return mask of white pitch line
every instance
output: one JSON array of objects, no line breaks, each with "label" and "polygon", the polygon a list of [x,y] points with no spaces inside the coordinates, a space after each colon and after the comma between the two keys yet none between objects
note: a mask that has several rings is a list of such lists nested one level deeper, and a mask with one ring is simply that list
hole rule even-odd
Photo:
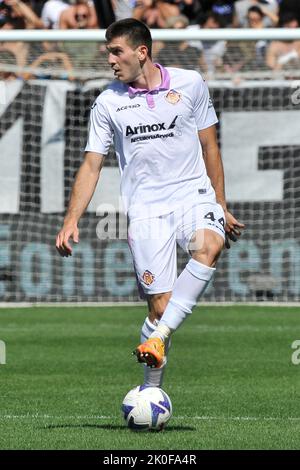
[{"label": "white pitch line", "polygon": [[64,415],[60,416],[50,415],[43,415],[35,414],[33,415],[0,415],[0,420],[3,419],[115,419],[118,417],[114,416],[104,416],[100,415],[86,416],[80,416]]},{"label": "white pitch line", "polygon": [[196,416],[192,417],[178,417],[176,418],[182,419],[207,420],[234,421],[286,421],[284,420],[293,421],[300,421],[300,417],[266,417],[260,416],[262,417],[248,416],[234,416],[224,417],[204,416]]},{"label": "white pitch line", "polygon": [[[173,416],[173,419],[184,420],[217,421],[266,421],[300,421],[300,417],[284,417],[244,416]],[[52,415],[44,415],[34,414],[32,415],[0,415],[0,420],[11,419],[59,419],[75,419],[79,420],[88,419],[93,419],[97,420],[101,419],[110,420],[118,419],[121,417],[121,413],[119,416],[90,415],[64,415],[60,416]]]}]

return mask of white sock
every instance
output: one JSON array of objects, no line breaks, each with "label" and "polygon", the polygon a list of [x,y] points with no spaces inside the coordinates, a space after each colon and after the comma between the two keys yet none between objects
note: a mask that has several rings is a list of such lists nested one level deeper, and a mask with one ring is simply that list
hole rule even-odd
[{"label": "white sock", "polygon": [[175,332],[183,322],[187,316],[191,314],[193,308],[196,304],[199,297],[203,294],[211,279],[216,269],[207,266],[191,258],[182,272],[176,281],[173,289],[172,294],[165,311],[157,327],[150,336],[153,337],[160,337],[164,342],[174,330]]},{"label": "white sock", "polygon": [[[165,361],[163,365],[159,368],[150,368],[144,364],[144,384],[149,386],[160,387],[162,386],[163,379],[166,365],[167,361],[167,355],[170,345],[170,341],[168,341],[165,346]],[[142,327],[141,332],[141,342],[145,342],[151,335],[158,325],[158,320],[156,320],[152,324],[147,316]]]}]

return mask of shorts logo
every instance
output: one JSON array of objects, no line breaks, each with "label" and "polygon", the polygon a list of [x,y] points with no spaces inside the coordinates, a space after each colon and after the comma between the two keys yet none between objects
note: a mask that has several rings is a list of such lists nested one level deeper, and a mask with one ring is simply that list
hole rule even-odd
[{"label": "shorts logo", "polygon": [[144,283],[148,286],[152,284],[154,282],[155,278],[154,273],[153,275],[150,271],[146,270],[143,275],[142,278]]},{"label": "shorts logo", "polygon": [[181,99],[181,94],[174,90],[170,90],[167,94],[166,96],[165,94],[165,99],[171,104],[177,104]]}]

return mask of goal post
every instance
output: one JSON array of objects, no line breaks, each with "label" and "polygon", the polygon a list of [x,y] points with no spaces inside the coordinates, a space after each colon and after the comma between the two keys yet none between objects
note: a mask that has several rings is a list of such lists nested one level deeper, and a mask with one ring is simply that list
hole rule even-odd
[{"label": "goal post", "polygon": [[[71,258],[60,258],[55,249],[55,236],[62,223],[75,174],[81,162],[87,134],[90,107],[99,93],[113,77],[107,65],[103,30],[75,31],[0,31],[0,302],[125,302],[138,300],[135,278],[126,239],[126,221],[119,198],[119,173],[113,147],[109,153],[94,197],[80,223],[80,242]],[[300,41],[300,30],[278,29],[258,30],[154,30],[154,59],[170,66],[180,66],[198,70],[206,77],[219,119],[218,134],[226,175],[226,192],[230,210],[247,225],[245,232],[239,241],[222,254],[214,281],[205,294],[205,301],[300,301],[300,133],[300,74],[296,54],[274,70],[250,54],[256,53],[256,44],[264,42],[264,54],[273,41]],[[179,272],[186,262],[186,256],[178,250]]]}]

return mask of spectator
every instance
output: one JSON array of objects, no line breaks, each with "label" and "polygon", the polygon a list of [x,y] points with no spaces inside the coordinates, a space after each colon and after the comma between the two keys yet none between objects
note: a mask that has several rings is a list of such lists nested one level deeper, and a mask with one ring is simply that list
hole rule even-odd
[{"label": "spectator", "polygon": [[263,13],[262,9],[258,6],[254,5],[248,9],[247,18],[247,22],[246,27],[249,28],[257,29],[261,29],[265,28],[264,19],[265,14]]},{"label": "spectator", "polygon": [[185,16],[189,19],[189,24],[195,24],[199,22],[200,16],[201,15],[203,15],[202,2],[201,0],[174,0],[174,3],[178,6],[180,14]]},{"label": "spectator", "polygon": [[[76,0],[74,4],[60,14],[59,27],[62,29],[79,29],[96,28],[98,24],[95,8],[86,0]],[[60,52],[67,54],[72,64],[75,71],[90,68],[95,63],[99,64],[99,60],[100,50],[99,43],[91,41],[91,42],[74,41],[70,42],[67,41],[60,43]]]},{"label": "spectator", "polygon": [[44,24],[47,29],[58,29],[59,27],[59,20],[61,13],[65,10],[69,8],[68,4],[62,0],[50,0],[46,1],[42,9],[41,17]]},{"label": "spectator", "polygon": [[[278,12],[278,5],[277,0],[237,0],[234,6],[234,26],[239,27],[247,27],[247,16],[249,8],[253,6],[258,6],[263,9],[265,16],[263,21],[265,26],[268,27],[272,26],[277,23],[276,16]],[[265,13],[268,12],[268,14]]]},{"label": "spectator", "polygon": [[134,8],[136,5],[136,0],[111,0],[115,16],[116,21],[127,18],[132,17]]},{"label": "spectator", "polygon": [[247,14],[247,27],[258,29],[264,28],[268,22],[264,20],[267,18],[271,21],[271,26],[274,27],[278,25],[279,18],[277,13],[272,12],[262,4],[257,4],[249,8]]},{"label": "spectator", "polygon": [[61,78],[66,79],[73,80],[73,74],[72,76],[73,68],[72,63],[68,55],[62,52],[45,52],[38,57],[30,64],[29,69],[33,69],[30,72],[28,71],[23,74],[23,78],[26,80],[34,78],[44,79],[57,78]]},{"label": "spectator", "polygon": [[166,28],[166,22],[169,17],[175,16],[179,16],[179,7],[176,5],[165,1],[151,0],[137,0],[136,5],[133,11],[133,18],[134,18],[143,22],[150,28]]},{"label": "spectator", "polygon": [[5,80],[5,81],[17,79],[17,75],[14,69],[16,68],[16,57],[15,55],[0,44],[0,81]]},{"label": "spectator", "polygon": [[[253,55],[252,60],[249,61],[252,67],[261,68],[265,61],[265,57],[267,45],[267,42],[263,40],[260,40],[254,43],[248,41],[248,57]],[[269,16],[270,14],[268,10],[263,8],[264,7],[253,5],[255,6],[250,7],[247,14],[248,27],[254,29],[261,29],[265,28],[264,19],[266,15]],[[275,18],[272,19],[276,20],[276,24],[278,23],[278,19],[277,15],[271,13],[271,16]],[[244,49],[246,45],[245,42]]]},{"label": "spectator", "polygon": [[[225,72],[234,73],[234,74],[240,71],[249,71],[257,69],[261,70],[265,68],[265,58],[267,43],[261,40],[259,41],[229,41],[226,45],[226,51],[223,58],[223,66]],[[264,19],[265,15],[259,5],[254,5],[248,9],[247,18],[247,27],[254,29],[260,29],[265,28]]]},{"label": "spectator", "polygon": [[218,15],[219,19],[222,20],[222,26],[225,27],[231,27],[232,25],[233,20],[234,6],[233,7],[234,0],[215,0],[213,3],[211,8],[211,12],[217,15]]},{"label": "spectator", "polygon": [[[267,55],[266,62],[269,68],[273,70],[279,70],[289,68],[300,68],[300,40],[292,40],[290,41],[272,41],[267,51]],[[291,13],[285,13],[280,20],[279,26],[286,28],[299,28],[299,22],[295,14]]]},{"label": "spectator", "polygon": [[[214,74],[215,70],[222,65],[222,58],[225,51],[226,42],[221,40],[213,41],[206,41],[190,41],[189,45],[198,48],[202,53],[202,66],[205,72],[210,74]],[[189,27],[194,29],[195,27],[199,28],[208,29],[218,29],[224,27],[224,21],[223,17],[219,15],[209,11],[206,15],[200,25]]]},{"label": "spectator", "polygon": [[150,28],[163,28],[165,25],[164,19],[161,16],[160,12],[155,3],[151,0],[138,0],[133,11],[132,17],[143,22]]},{"label": "spectator", "polygon": [[279,16],[281,17],[288,13],[293,13],[294,15],[298,20],[298,21],[300,25],[300,1],[298,0],[278,0],[279,2]]},{"label": "spectator", "polygon": [[[168,66],[195,70],[198,70],[202,64],[201,61],[201,52],[196,48],[191,46],[185,41],[178,42],[166,41],[162,46],[156,58],[158,62],[164,66]],[[188,18],[183,15],[171,17],[166,21],[166,28],[177,29],[183,29],[187,27],[189,23]]]},{"label": "spectator", "polygon": [[[2,0],[0,11],[1,15],[0,28],[5,30],[20,29],[26,29],[41,28],[43,27],[43,23],[32,10],[31,7],[20,0]],[[29,42],[25,43],[21,41],[14,42],[5,42],[1,44],[1,52],[10,52],[15,58],[15,63],[17,67],[22,68],[27,64],[27,59],[31,54],[35,46]]]},{"label": "spectator", "polygon": [[2,20],[0,26],[4,29],[28,29],[43,28],[44,26],[42,21],[34,12],[30,6],[23,1],[19,0],[2,0],[1,5],[1,12]]},{"label": "spectator", "polygon": [[194,24],[198,22],[199,18],[199,15],[203,14],[202,4],[202,0],[166,0],[158,3],[165,4],[169,4],[169,6],[172,6],[172,10],[169,10],[169,7],[167,6],[166,14],[166,18],[173,16],[174,17],[179,15],[183,15],[188,18],[190,24]]},{"label": "spectator", "polygon": [[87,0],[76,0],[75,3],[62,11],[59,18],[59,29],[79,29],[98,28],[98,22],[96,12],[94,6],[90,4]]}]

